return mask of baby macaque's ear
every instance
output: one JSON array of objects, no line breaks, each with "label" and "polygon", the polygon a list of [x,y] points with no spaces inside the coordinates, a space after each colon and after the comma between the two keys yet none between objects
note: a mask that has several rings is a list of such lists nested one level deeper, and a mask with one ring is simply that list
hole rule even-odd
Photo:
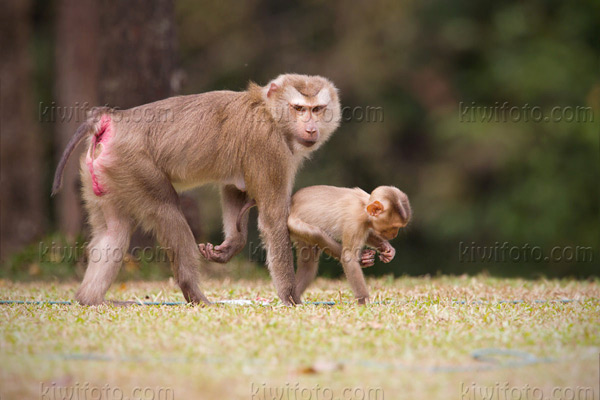
[{"label": "baby macaque's ear", "polygon": [[367,206],[367,213],[371,216],[375,217],[382,213],[384,211],[384,207],[383,204],[376,200],[368,205]]},{"label": "baby macaque's ear", "polygon": [[399,202],[397,205],[397,207],[403,222],[406,223],[409,221],[410,217],[402,203],[403,202]]},{"label": "baby macaque's ear", "polygon": [[269,97],[270,98],[274,92],[276,92],[279,88],[279,86],[277,84],[273,83],[271,83],[268,91],[267,92],[267,97]]}]

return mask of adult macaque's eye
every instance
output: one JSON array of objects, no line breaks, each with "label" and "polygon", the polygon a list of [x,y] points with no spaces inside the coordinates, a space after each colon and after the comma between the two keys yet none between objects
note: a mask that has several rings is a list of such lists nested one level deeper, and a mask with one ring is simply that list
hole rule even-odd
[{"label": "adult macaque's eye", "polygon": [[317,106],[315,107],[314,107],[312,111],[314,112],[312,113],[317,113],[321,112],[324,108],[323,106]]},{"label": "adult macaque's eye", "polygon": [[305,111],[305,107],[304,107],[300,105],[293,105],[292,107],[298,112],[303,112]]}]

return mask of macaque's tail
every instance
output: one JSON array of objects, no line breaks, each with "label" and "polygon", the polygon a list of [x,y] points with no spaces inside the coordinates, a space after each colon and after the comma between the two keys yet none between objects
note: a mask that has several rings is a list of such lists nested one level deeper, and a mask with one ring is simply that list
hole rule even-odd
[{"label": "macaque's tail", "polygon": [[241,232],[241,222],[242,218],[247,211],[251,208],[257,205],[254,199],[252,199],[247,202],[242,208],[239,213],[236,222],[236,227],[238,232]]},{"label": "macaque's tail", "polygon": [[73,136],[68,143],[63,153],[56,170],[53,183],[52,190],[52,196],[54,196],[58,193],[61,188],[62,184],[63,171],[65,167],[69,157],[73,151],[83,138],[93,133],[93,126],[90,122],[86,122],[79,126],[79,127]]}]

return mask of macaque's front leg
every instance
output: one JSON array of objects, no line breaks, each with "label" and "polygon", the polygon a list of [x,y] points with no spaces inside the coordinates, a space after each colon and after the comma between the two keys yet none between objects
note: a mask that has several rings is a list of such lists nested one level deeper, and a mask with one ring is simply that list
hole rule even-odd
[{"label": "macaque's front leg", "polygon": [[344,247],[343,251],[342,262],[344,272],[348,281],[359,304],[363,305],[367,303],[369,298],[369,294],[368,290],[358,257],[361,249],[356,249],[353,247]]},{"label": "macaque's front leg", "polygon": [[372,233],[370,233],[367,240],[367,244],[375,248],[379,251],[379,259],[385,263],[389,263],[395,256],[396,251],[394,247],[387,241]]},{"label": "macaque's front leg", "polygon": [[[199,244],[199,249],[202,255],[208,260],[220,263],[226,263],[243,249],[247,240],[248,226],[248,214],[246,213],[240,216],[240,212],[248,200],[246,193],[239,190],[234,186],[230,185],[222,186],[221,195],[222,199],[223,221],[225,236],[225,240],[220,245],[214,246],[210,243],[203,244]],[[240,229],[238,231],[238,224]]]},{"label": "macaque's front leg", "polygon": [[302,303],[300,297],[296,292],[295,274],[294,267],[292,246],[290,238],[290,234],[286,222],[288,219],[289,213],[288,200],[289,196],[281,194],[278,196],[265,190],[261,193],[264,198],[256,197],[256,201],[259,207],[258,224],[264,242],[267,250],[267,265],[279,297],[284,305],[290,306]]}]

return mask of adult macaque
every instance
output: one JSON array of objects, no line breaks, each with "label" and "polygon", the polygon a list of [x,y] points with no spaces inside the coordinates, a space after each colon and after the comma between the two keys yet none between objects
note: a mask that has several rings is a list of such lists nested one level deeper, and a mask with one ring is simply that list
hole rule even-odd
[{"label": "adult macaque", "polygon": [[263,88],[251,82],[245,92],[219,91],[171,98],[126,110],[94,109],[86,123],[80,126],[65,150],[57,169],[52,192],[60,190],[62,172],[70,153],[83,138],[88,137],[89,149],[81,160],[82,191],[92,230],[92,238],[89,250],[104,256],[91,258],[83,280],[75,298],[82,304],[100,304],[117,274],[133,228],[137,225],[156,234],[158,241],[171,252],[174,276],[186,300],[193,303],[210,303],[198,287],[199,248],[180,208],[177,191],[212,182],[221,184],[225,240],[221,245],[208,248],[200,246],[206,257],[215,261],[226,262],[243,248],[247,235],[247,217],[243,219],[241,232],[236,227],[237,215],[249,198],[255,199],[259,210],[259,227],[267,249],[267,262],[279,297],[285,305],[300,303],[300,295],[296,293],[291,244],[287,226],[293,180],[302,160],[324,143],[339,125],[340,107],[337,91],[331,82],[319,76],[280,75]]},{"label": "adult macaque", "polygon": [[374,247],[380,252],[379,257],[383,262],[391,262],[396,252],[388,241],[396,237],[400,228],[406,226],[411,217],[411,209],[408,198],[404,193],[395,187],[387,186],[379,186],[369,194],[358,188],[351,189],[328,186],[313,186],[299,190],[292,198],[292,204],[288,222],[291,238],[297,245],[296,294],[301,295],[316,276],[320,252],[323,251],[341,261],[346,276],[359,304],[364,304],[368,301],[369,293],[360,267],[373,265],[375,252],[371,250],[363,250],[365,244]]}]

